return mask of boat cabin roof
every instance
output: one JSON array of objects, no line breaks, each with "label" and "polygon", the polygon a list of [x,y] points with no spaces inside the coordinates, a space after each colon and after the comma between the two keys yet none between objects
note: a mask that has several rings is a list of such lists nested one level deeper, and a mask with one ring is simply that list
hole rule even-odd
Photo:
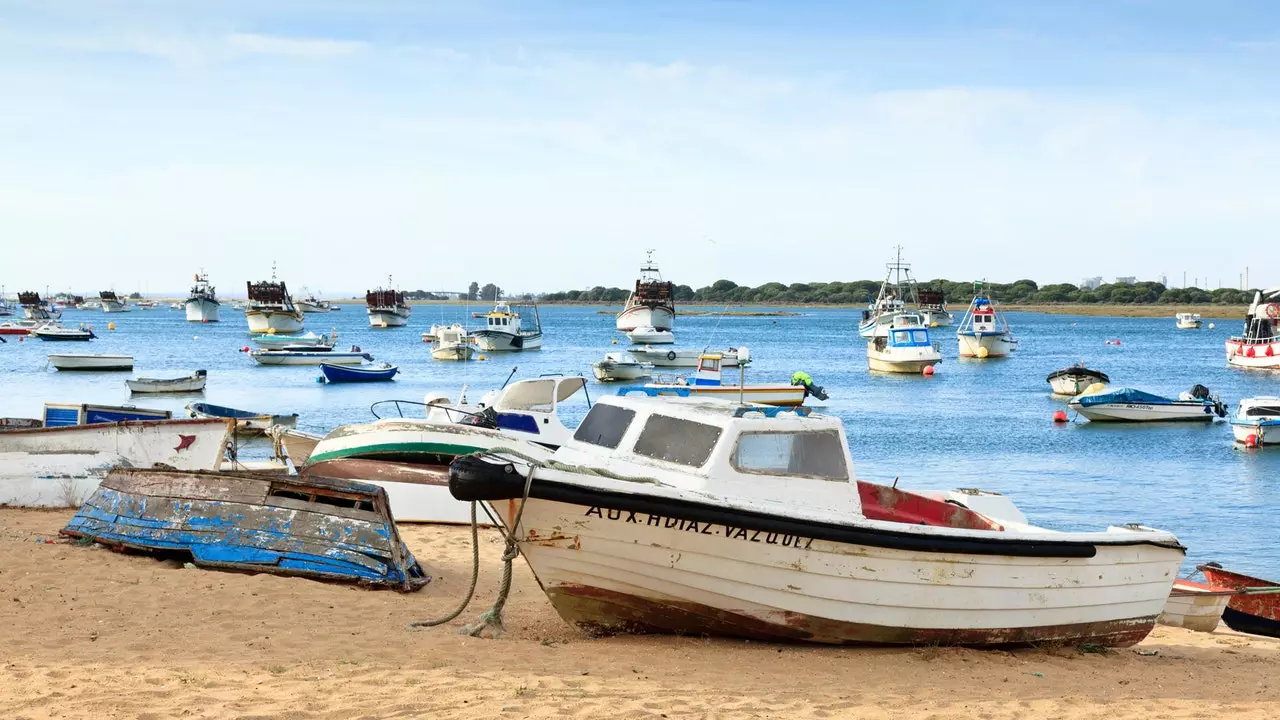
[{"label": "boat cabin roof", "polygon": [[525,379],[512,383],[498,393],[490,405],[499,411],[535,411],[552,412],[558,404],[570,398],[585,387],[586,379],[580,376],[551,375]]}]

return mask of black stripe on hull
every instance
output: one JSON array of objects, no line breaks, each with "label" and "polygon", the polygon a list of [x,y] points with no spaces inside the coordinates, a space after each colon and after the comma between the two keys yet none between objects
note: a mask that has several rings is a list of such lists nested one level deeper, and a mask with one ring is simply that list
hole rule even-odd
[{"label": "black stripe on hull", "polygon": [[1239,632],[1257,635],[1280,638],[1280,622],[1236,610],[1228,606],[1224,610],[1222,619],[1230,628]]}]

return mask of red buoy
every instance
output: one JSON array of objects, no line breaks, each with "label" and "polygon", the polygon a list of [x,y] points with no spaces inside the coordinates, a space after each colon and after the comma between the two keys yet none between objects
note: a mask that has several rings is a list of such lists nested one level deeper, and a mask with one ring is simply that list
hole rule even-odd
[{"label": "red buoy", "polygon": [[933,366],[925,366],[922,371],[922,374],[927,377],[931,377],[935,374],[935,370]]},{"label": "red buoy", "polygon": [[1246,448],[1253,449],[1259,447],[1258,438],[1257,434],[1249,434],[1246,438],[1244,444]]},{"label": "red buoy", "polygon": [[1255,347],[1249,347],[1246,351],[1245,355],[1250,358],[1255,357]]},{"label": "red buoy", "polygon": [[1068,417],[1066,411],[1062,410],[1056,410],[1053,415],[1053,421],[1055,424],[1059,424],[1068,422]]}]

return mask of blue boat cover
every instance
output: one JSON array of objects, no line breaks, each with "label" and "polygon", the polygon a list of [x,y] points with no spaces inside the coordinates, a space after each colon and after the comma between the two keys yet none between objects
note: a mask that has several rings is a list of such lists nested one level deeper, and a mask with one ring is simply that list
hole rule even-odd
[{"label": "blue boat cover", "polygon": [[1082,396],[1078,398],[1080,406],[1089,406],[1119,403],[1157,405],[1167,405],[1178,401],[1177,400],[1130,388],[1122,388],[1108,392]]}]

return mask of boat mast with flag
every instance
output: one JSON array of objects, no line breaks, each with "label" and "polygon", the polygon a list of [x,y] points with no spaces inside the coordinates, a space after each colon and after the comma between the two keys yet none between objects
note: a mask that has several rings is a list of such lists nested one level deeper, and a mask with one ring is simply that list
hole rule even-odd
[{"label": "boat mast with flag", "polygon": [[1263,291],[1255,292],[1255,296],[1246,313],[1242,335],[1229,338],[1225,344],[1227,362],[1233,366],[1249,369],[1271,369],[1280,368],[1280,338],[1277,334],[1277,324],[1280,320],[1280,286]]},{"label": "boat mast with flag", "polygon": [[630,332],[640,327],[651,327],[659,331],[669,331],[673,328],[675,313],[673,300],[674,284],[663,280],[657,265],[652,260],[653,249],[649,249],[634,290],[629,297],[623,309],[616,318],[616,329],[621,332]]},{"label": "boat mast with flag", "polygon": [[975,295],[958,328],[957,333],[960,356],[976,358],[1001,357],[1006,356],[1016,349],[1017,342],[1012,336],[1011,330],[1003,314],[997,312],[994,304],[988,294],[982,288],[982,281],[974,282]]}]

